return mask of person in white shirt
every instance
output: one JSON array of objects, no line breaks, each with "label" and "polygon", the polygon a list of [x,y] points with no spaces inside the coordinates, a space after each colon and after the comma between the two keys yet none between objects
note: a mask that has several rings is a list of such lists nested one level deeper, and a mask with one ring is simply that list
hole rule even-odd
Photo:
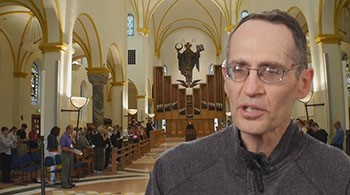
[{"label": "person in white shirt", "polygon": [[5,183],[10,183],[12,182],[11,177],[11,148],[14,148],[15,146],[14,142],[9,135],[9,130],[7,127],[3,127],[1,128],[0,139],[0,159],[2,178],[2,182]]}]

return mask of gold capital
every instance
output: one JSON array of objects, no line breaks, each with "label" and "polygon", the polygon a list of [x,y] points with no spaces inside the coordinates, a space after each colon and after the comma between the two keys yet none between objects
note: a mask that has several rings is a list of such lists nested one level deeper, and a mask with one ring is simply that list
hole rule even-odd
[{"label": "gold capital", "polygon": [[60,42],[53,42],[51,43],[44,43],[39,46],[39,49],[43,52],[52,52],[56,51],[65,52],[68,48],[68,44]]},{"label": "gold capital", "polygon": [[339,35],[333,34],[321,34],[317,36],[314,40],[316,44],[325,43],[338,43],[338,44],[340,43],[342,39]]}]

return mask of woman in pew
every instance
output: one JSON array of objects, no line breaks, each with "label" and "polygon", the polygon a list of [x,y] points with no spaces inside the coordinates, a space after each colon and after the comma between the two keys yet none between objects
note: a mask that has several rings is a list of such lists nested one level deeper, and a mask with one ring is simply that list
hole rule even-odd
[{"label": "woman in pew", "polygon": [[[55,126],[51,129],[50,133],[47,138],[47,144],[48,156],[50,156],[54,158],[58,153],[58,149],[59,145],[58,137],[60,133],[60,128],[56,126]],[[55,166],[51,166],[50,169],[50,177],[49,182],[51,185],[55,185],[56,183],[56,175],[54,172],[56,168]]]}]

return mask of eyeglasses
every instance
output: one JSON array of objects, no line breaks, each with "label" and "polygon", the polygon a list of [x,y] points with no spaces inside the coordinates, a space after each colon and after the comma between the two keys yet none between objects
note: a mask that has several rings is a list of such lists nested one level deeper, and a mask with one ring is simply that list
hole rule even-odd
[{"label": "eyeglasses", "polygon": [[284,77],[284,74],[291,70],[297,69],[297,68],[302,65],[294,65],[289,69],[285,69],[281,67],[272,65],[265,65],[255,69],[256,68],[250,68],[244,65],[240,64],[227,64],[225,59],[222,65],[222,67],[224,70],[228,79],[239,82],[243,81],[247,78],[250,73],[251,70],[256,70],[259,78],[264,82],[270,84],[274,83],[278,83],[282,81]]}]

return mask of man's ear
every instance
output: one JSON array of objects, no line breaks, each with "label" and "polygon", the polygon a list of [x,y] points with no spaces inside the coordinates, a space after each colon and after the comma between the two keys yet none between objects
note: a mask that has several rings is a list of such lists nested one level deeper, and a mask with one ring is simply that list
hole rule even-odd
[{"label": "man's ear", "polygon": [[297,99],[301,99],[307,96],[309,92],[310,88],[313,78],[314,72],[312,68],[307,68],[309,69],[305,69],[301,74],[298,82],[298,92]]},{"label": "man's ear", "polygon": [[224,90],[228,97],[229,94],[227,88],[227,82],[226,73],[223,67],[222,70],[222,75],[224,79]]}]

